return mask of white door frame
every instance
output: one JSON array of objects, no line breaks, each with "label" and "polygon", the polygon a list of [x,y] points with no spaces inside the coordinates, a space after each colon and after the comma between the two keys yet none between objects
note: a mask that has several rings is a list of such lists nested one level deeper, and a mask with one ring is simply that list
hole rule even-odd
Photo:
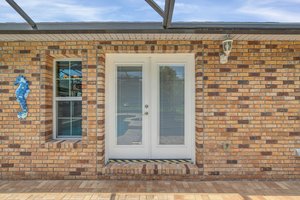
[{"label": "white door frame", "polygon": [[[179,148],[187,148],[188,154],[187,156],[195,163],[195,84],[195,65],[194,54],[185,53],[181,54],[174,54],[106,54],[105,83],[105,161],[107,162],[109,158],[117,158],[114,149],[118,148],[115,144],[113,133],[115,133],[115,112],[116,104],[115,106],[116,94],[116,65],[143,65],[143,99],[143,104],[150,104],[149,116],[143,116],[143,128],[145,129],[143,137],[143,143],[142,148],[147,148],[147,158],[151,158],[152,148],[163,149],[166,154],[162,156],[167,156],[168,152],[168,149],[173,148],[178,145],[160,145],[150,144],[152,140],[158,139],[149,133],[157,132],[159,130],[152,130],[151,128],[152,120],[156,118],[150,116],[155,113],[157,114],[158,109],[155,111],[158,101],[152,98],[160,97],[157,95],[152,95],[158,91],[157,85],[158,80],[154,80],[157,84],[150,83],[149,77],[159,77],[154,74],[158,72],[158,66],[153,66],[160,64],[185,64],[185,145]],[[125,158],[140,158],[138,149],[138,145],[125,145],[118,150],[118,153],[122,152],[119,158],[123,157],[130,152],[130,156]],[[136,154],[134,151],[127,151],[126,148],[137,148]],[[172,157],[169,159],[183,158],[181,153],[176,157]],[[148,92],[154,88],[156,88],[154,91]],[[147,99],[152,102],[146,102],[145,99]],[[149,76],[145,76],[145,74],[152,74]],[[151,104],[156,101],[156,105]],[[149,142],[144,141],[149,139]]]}]

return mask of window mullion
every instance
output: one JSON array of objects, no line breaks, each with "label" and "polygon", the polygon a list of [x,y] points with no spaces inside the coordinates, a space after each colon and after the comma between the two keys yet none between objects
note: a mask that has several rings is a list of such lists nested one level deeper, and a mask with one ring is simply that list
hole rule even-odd
[{"label": "window mullion", "polygon": [[56,97],[56,99],[55,97],[56,101],[82,101],[82,97]]},{"label": "window mullion", "polygon": [[[72,92],[71,85],[71,61],[69,61],[69,97],[71,97],[71,90]],[[72,101],[70,101],[70,136],[71,136],[73,135],[72,130]]]},{"label": "window mullion", "polygon": [[70,130],[71,128],[70,132],[71,130],[70,135],[73,136],[73,125],[72,116],[73,116],[72,103],[74,102],[70,101],[70,122],[71,126]]},{"label": "window mullion", "polygon": [[69,86],[69,97],[71,97],[71,68],[70,70],[71,66],[71,62],[69,60],[69,80],[68,78]]},{"label": "window mullion", "polygon": [[55,129],[56,133],[56,137],[58,137],[59,132],[58,134],[58,103],[55,99],[55,116],[56,114],[55,119],[55,125],[56,123],[55,127],[56,131]]}]

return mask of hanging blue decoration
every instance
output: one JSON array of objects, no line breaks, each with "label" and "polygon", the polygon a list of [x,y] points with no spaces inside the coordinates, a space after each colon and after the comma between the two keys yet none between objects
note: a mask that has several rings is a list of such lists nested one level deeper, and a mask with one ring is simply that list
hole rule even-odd
[{"label": "hanging blue decoration", "polygon": [[20,104],[20,106],[22,110],[21,112],[18,112],[18,118],[20,119],[24,119],[27,117],[28,113],[28,109],[27,105],[26,100],[30,91],[28,82],[24,76],[21,75],[17,77],[15,82],[14,85],[19,85],[15,92],[17,100]]}]

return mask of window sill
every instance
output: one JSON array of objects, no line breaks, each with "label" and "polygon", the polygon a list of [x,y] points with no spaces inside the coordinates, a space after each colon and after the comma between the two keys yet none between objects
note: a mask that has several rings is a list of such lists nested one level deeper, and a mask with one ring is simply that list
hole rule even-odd
[{"label": "window sill", "polygon": [[51,140],[42,145],[42,147],[47,148],[51,148],[68,149],[76,149],[83,148],[86,146],[82,144],[82,140],[80,139],[67,139],[69,140],[63,139],[54,139],[52,140]]}]

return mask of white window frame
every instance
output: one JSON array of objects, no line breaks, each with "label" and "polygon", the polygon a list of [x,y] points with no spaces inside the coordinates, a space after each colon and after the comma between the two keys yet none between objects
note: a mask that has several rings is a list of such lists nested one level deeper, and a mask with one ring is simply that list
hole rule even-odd
[{"label": "white window frame", "polygon": [[82,103],[82,96],[80,97],[56,97],[57,88],[56,85],[56,74],[57,64],[55,63],[62,61],[66,61],[70,62],[74,61],[78,61],[82,62],[82,59],[76,58],[64,58],[60,59],[54,59],[53,64],[53,104],[53,139],[68,140],[76,139],[80,139],[83,137],[81,136],[58,136],[57,127],[57,102],[60,101],[81,101]]}]

